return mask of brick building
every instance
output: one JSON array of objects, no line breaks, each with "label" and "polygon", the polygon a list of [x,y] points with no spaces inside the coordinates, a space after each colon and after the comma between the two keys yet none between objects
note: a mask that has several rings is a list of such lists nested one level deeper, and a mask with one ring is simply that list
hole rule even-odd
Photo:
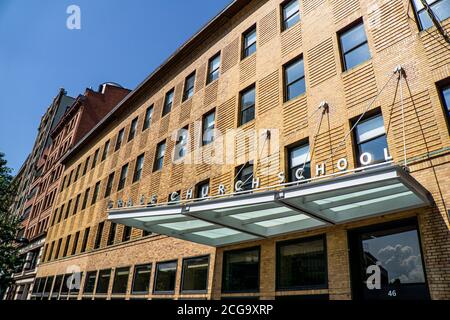
[{"label": "brick building", "polygon": [[[260,299],[450,299],[450,251],[448,202],[450,198],[449,81],[450,50],[445,34],[450,31],[449,0],[429,1],[435,24],[421,1],[311,0],[238,0],[227,7],[134,90],[63,157],[65,182],[55,200],[52,222],[46,238],[43,263],[39,267],[32,299],[223,299],[237,297]],[[87,168],[87,173],[77,180],[71,178],[78,168]],[[69,216],[64,212],[75,203],[81,203]]]}]

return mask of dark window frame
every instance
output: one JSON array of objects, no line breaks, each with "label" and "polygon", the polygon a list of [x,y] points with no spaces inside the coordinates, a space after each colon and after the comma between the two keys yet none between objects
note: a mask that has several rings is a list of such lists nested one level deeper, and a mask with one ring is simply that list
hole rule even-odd
[{"label": "dark window frame", "polygon": [[[255,120],[256,116],[256,83],[253,83],[253,84],[249,86],[240,92],[239,94],[238,123],[238,127],[240,127]],[[252,90],[254,93],[254,102],[252,105],[248,106],[244,109],[243,106],[243,99],[245,95],[251,92]],[[243,123],[243,113],[249,110],[253,110],[253,118]]]},{"label": "dark window frame", "polygon": [[[94,294],[96,290],[96,286],[98,278],[98,270],[93,270],[95,271],[87,271],[85,277],[83,285],[83,294],[92,295]],[[94,281],[92,287],[92,291],[86,291],[86,288],[89,283],[89,279],[93,277],[91,276],[94,276]]]},{"label": "dark window frame", "polygon": [[105,161],[109,153],[110,149],[110,140],[107,140],[104,145],[104,147],[102,155],[101,162]]},{"label": "dark window frame", "polygon": [[[219,79],[221,75],[221,65],[222,61],[221,58],[221,53],[219,50],[219,52],[212,56],[208,61],[208,67],[206,81],[206,85],[208,85],[213,82]],[[219,67],[215,69],[212,69],[213,65],[212,66],[213,62],[218,58],[219,60]],[[215,75],[217,72],[217,77],[215,77]]]},{"label": "dark window frame", "polygon": [[[430,29],[434,27],[434,25],[432,22],[432,26],[425,28],[421,19],[420,20],[420,15],[422,12],[426,12],[426,11],[425,7],[419,10],[417,8],[414,0],[411,0],[411,3],[415,17],[419,32],[424,31]],[[435,1],[431,4],[429,4],[430,8],[433,10],[432,6],[446,0],[433,0]],[[444,20],[440,21],[441,22],[449,18],[445,18]],[[438,20],[441,18],[437,17]],[[428,17],[428,12],[427,15]]]},{"label": "dark window frame", "polygon": [[[365,24],[363,18],[359,18],[342,29],[337,32],[338,44],[339,50],[342,69],[342,72],[347,72],[359,66],[372,59],[372,54],[370,50]],[[344,52],[341,38],[345,34],[355,28],[359,27],[359,25],[362,25],[366,39],[365,41],[351,48]],[[345,57],[348,54],[367,44],[368,50],[369,58],[366,60],[355,65],[351,67],[348,67]]]},{"label": "dark window frame", "polygon": [[[95,289],[95,296],[100,295],[100,296],[104,296],[108,295],[110,287],[111,287],[112,269],[112,268],[103,269],[98,271],[96,284]],[[102,272],[106,274],[109,270],[108,284],[107,282],[106,292],[98,292],[99,288],[99,283],[101,279]],[[103,291],[103,288],[102,289]]]},{"label": "dark window frame", "polygon": [[[205,135],[208,130],[215,130],[216,128],[216,110],[217,109],[213,108],[202,116],[202,135],[201,142],[202,146],[205,146],[214,142],[215,138],[215,135],[213,134],[211,141],[205,140]],[[207,127],[206,124],[206,119],[213,114],[214,114],[214,124],[212,128]]]},{"label": "dark window frame", "polygon": [[[167,147],[166,140],[163,140],[157,144],[156,149],[154,161],[152,171],[155,172],[162,170],[162,169],[164,165],[164,159],[166,155]],[[159,157],[159,150],[161,146],[163,146],[164,144],[164,153],[162,157]],[[161,165],[160,163],[161,161]]]},{"label": "dark window frame", "polygon": [[[297,142],[286,147],[286,162],[287,168],[286,173],[288,173],[288,175],[284,177],[287,182],[301,182],[301,180],[292,180],[291,174],[293,169],[292,166],[292,159],[291,154],[292,150],[297,148],[304,147],[308,145],[310,149],[310,155],[309,157],[311,158],[311,146],[309,142],[309,138],[305,138]],[[311,160],[310,158],[310,162],[306,162],[305,170],[307,167],[307,163],[311,164]],[[311,172],[311,167],[309,170],[309,176],[312,177]],[[302,164],[299,166],[301,167],[304,165]],[[307,179],[307,177],[304,178]]]},{"label": "dark window frame", "polygon": [[124,165],[123,165],[121,169],[119,177],[119,181],[117,189],[117,191],[120,191],[124,189],[126,184],[127,176],[128,178],[129,163],[128,163]]},{"label": "dark window frame", "polygon": [[[175,90],[176,89],[172,88],[165,94],[165,96],[162,113],[161,118],[165,117],[167,115],[172,111],[174,100],[174,94]],[[170,99],[170,103],[169,101]]]},{"label": "dark window frame", "polygon": [[[280,9],[281,17],[281,32],[283,32],[290,29],[294,26],[298,24],[301,20],[300,9],[300,5],[299,0],[287,0],[283,2],[282,2],[280,6],[281,10]],[[298,11],[292,15],[288,17],[285,17],[284,13],[284,9],[293,2],[297,2],[298,6]],[[287,21],[296,15],[297,13],[299,17],[299,20],[291,26],[289,28],[287,25]]]},{"label": "dark window frame", "polygon": [[450,77],[446,78],[446,79],[439,81],[436,85],[440,101],[446,122],[448,131],[450,136],[450,100],[448,106],[447,103],[444,96],[444,91],[449,90],[450,90]]},{"label": "dark window frame", "polygon": [[[151,285],[151,280],[153,269],[153,263],[147,263],[149,264],[145,264],[135,265],[133,271],[133,277],[131,286],[130,291],[131,295],[146,295],[150,293]],[[147,286],[148,284],[148,290],[146,291],[135,291],[134,289],[136,281],[136,278],[137,274],[136,269],[140,267],[148,267],[146,266],[150,266],[150,271]]]},{"label": "dark window frame", "polygon": [[[283,70],[283,99],[284,103],[286,103],[299,98],[300,97],[305,95],[307,90],[306,85],[306,73],[304,67],[304,59],[303,55],[300,55],[285,63],[282,68]],[[289,83],[288,82],[287,70],[291,67],[295,65],[297,63],[303,63],[303,76],[300,77]],[[290,87],[302,81],[304,81],[304,85],[305,89],[302,93],[294,97],[290,98],[289,97],[289,87]]]},{"label": "dark window frame", "polygon": [[97,228],[96,237],[94,242],[94,246],[93,249],[95,250],[101,248],[101,244],[103,236],[104,226],[105,222],[103,221],[99,223]]},{"label": "dark window frame", "polygon": [[[194,294],[207,293],[208,289],[209,277],[210,270],[211,264],[210,266],[211,259],[210,255],[201,255],[203,256],[191,257],[183,258],[182,261],[181,275],[180,288],[180,294]],[[185,290],[183,289],[184,285],[185,273],[185,262],[186,262],[190,260],[202,259],[206,257],[208,264],[206,276],[206,288],[203,290]]]},{"label": "dark window frame", "polygon": [[106,198],[110,196],[113,188],[115,176],[115,172],[113,172],[109,174],[105,188],[104,198]]},{"label": "dark window frame", "polygon": [[[185,78],[185,80],[183,88],[183,95],[182,102],[184,102],[192,98],[195,93],[196,72],[196,70],[195,69],[194,71]],[[188,87],[188,81],[192,79],[190,78],[193,78],[193,85]]]},{"label": "dark window frame", "polygon": [[95,184],[94,189],[93,195],[91,201],[91,205],[93,205],[97,202],[99,193],[100,193],[101,181],[99,181]]},{"label": "dark window frame", "polygon": [[[131,270],[131,266],[127,266],[123,267],[116,267],[114,271],[113,282],[111,290],[111,295],[117,296],[120,295],[126,296],[128,289],[128,284],[130,276]],[[115,292],[116,278],[118,271],[125,270],[123,269],[128,269],[127,281],[126,282],[125,292]]]},{"label": "dark window frame", "polygon": [[[145,153],[143,153],[137,157],[136,160],[133,176],[133,182],[131,183],[135,183],[141,180],[144,166],[145,158]],[[138,168],[139,167],[141,168]]]},{"label": "dark window frame", "polygon": [[123,129],[119,130],[116,140],[115,148],[114,152],[118,151],[120,149],[123,142],[124,135],[125,131],[125,128],[121,128]]},{"label": "dark window frame", "polygon": [[152,104],[147,108],[144,116],[144,120],[143,124],[142,131],[144,131],[150,128],[152,120],[154,109],[154,105]]},{"label": "dark window frame", "polygon": [[[178,270],[178,260],[167,260],[169,261],[164,261],[158,262],[155,264],[154,277],[153,285],[153,289],[152,291],[153,295],[171,295],[175,294],[176,288],[176,281]],[[175,281],[173,290],[167,291],[156,291],[156,286],[158,279],[158,266],[161,265],[165,264],[169,264],[170,263],[175,263],[176,267],[175,268]]]},{"label": "dark window frame", "polygon": [[139,117],[135,117],[131,122],[128,137],[127,142],[129,142],[133,140],[136,136],[137,131],[138,127],[138,123]]},{"label": "dark window frame", "polygon": [[[258,38],[257,31],[257,26],[258,25],[254,24],[252,26],[245,31],[242,35],[242,43],[241,60],[245,59],[251,56],[257,52],[257,36]],[[255,35],[255,41],[249,44],[247,44],[247,40],[249,36],[254,33]],[[253,47],[254,47],[254,51],[251,51]]]}]

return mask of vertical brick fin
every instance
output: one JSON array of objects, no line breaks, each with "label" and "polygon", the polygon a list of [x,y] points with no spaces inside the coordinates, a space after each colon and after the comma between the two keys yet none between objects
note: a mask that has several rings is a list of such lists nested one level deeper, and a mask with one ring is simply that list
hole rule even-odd
[{"label": "vertical brick fin", "polygon": [[308,51],[308,62],[310,79],[310,83],[312,87],[313,87],[336,75],[337,73],[336,69],[336,65],[333,46],[332,40],[333,39],[329,38]]},{"label": "vertical brick fin", "polygon": [[[437,30],[430,29],[429,32],[423,34],[422,39],[426,54],[427,55],[429,64],[432,70],[437,69],[450,63],[450,51],[448,45]],[[443,27],[449,35],[450,33],[450,20]]]},{"label": "vertical brick fin", "polygon": [[172,166],[170,181],[170,186],[173,187],[178,185],[182,183],[183,178],[184,166],[183,164],[177,164]]},{"label": "vertical brick fin", "polygon": [[180,81],[175,87],[175,92],[174,97],[173,108],[177,108],[180,105],[182,97],[183,87],[183,81]]},{"label": "vertical brick fin", "polygon": [[154,148],[150,151],[149,151],[145,154],[145,158],[143,170],[142,178],[146,178],[149,174],[150,175],[153,169],[154,160],[155,155],[154,154]]},{"label": "vertical brick fin", "polygon": [[347,106],[349,109],[362,104],[374,98],[377,94],[378,90],[375,76],[372,64],[370,63],[358,67],[350,72],[343,75],[343,82],[346,101]]},{"label": "vertical brick fin", "polygon": [[275,185],[279,183],[278,174],[280,172],[281,166],[280,160],[279,153],[275,153],[266,157],[265,157],[258,160],[257,168],[256,173],[257,171],[256,177],[260,178],[260,186],[262,187]]},{"label": "vertical brick fin", "polygon": [[299,23],[294,26],[282,34],[281,39],[281,52],[283,57],[294,51],[296,49],[302,46],[302,25],[303,24]]},{"label": "vertical brick fin", "polygon": [[257,114],[261,115],[275,107],[279,105],[280,100],[279,83],[279,71],[277,70],[264,78],[259,82],[258,91],[258,97]]},{"label": "vertical brick fin", "polygon": [[204,88],[206,80],[207,64],[205,63],[199,67],[197,73],[198,71],[197,80],[195,86],[195,92],[198,92]]},{"label": "vertical brick fin", "polygon": [[196,166],[196,171],[195,171],[197,176],[203,175],[204,174],[211,170],[211,165],[207,164],[208,163],[204,163]]},{"label": "vertical brick fin", "polygon": [[211,195],[216,196],[214,195],[218,195],[219,189],[219,185],[221,185],[221,184],[225,186],[226,192],[231,192],[233,188],[232,187],[232,180],[234,177],[232,176],[232,172],[228,172],[212,178],[210,183],[211,187]]},{"label": "vertical brick fin", "polygon": [[238,63],[239,59],[239,38],[237,38],[234,40],[223,49],[222,74],[223,73],[224,74],[232,68]]},{"label": "vertical brick fin", "polygon": [[243,83],[255,77],[256,75],[256,54],[254,54],[250,57],[249,57],[241,62],[240,67],[240,83]]},{"label": "vertical brick fin", "polygon": [[205,90],[204,97],[204,106],[208,106],[213,103],[217,100],[218,89],[218,85],[219,81],[214,81],[214,82],[208,85]]},{"label": "vertical brick fin", "polygon": [[218,107],[217,124],[217,128],[220,130],[221,134],[226,134],[226,131],[235,127],[236,98],[234,97],[233,97]]},{"label": "vertical brick fin", "polygon": [[[119,152],[115,152],[111,158],[110,167],[111,168],[116,168],[117,166],[119,153],[120,151]],[[114,146],[115,148],[115,145]]]},{"label": "vertical brick fin", "polygon": [[360,1],[358,0],[331,0],[333,12],[334,19],[334,23],[338,23],[342,20],[346,18],[350,15],[356,11],[360,9]]},{"label": "vertical brick fin", "polygon": [[283,118],[284,136],[287,136],[296,132],[308,126],[307,117],[308,119],[308,113],[307,100],[306,95],[298,99],[289,105],[285,106],[283,110]]},{"label": "vertical brick fin", "polygon": [[391,0],[383,4],[377,9],[373,11],[369,14],[369,28],[372,30],[376,51],[379,52],[389,47],[411,35],[411,31],[408,22],[407,13],[404,8],[401,0]]},{"label": "vertical brick fin", "polygon": [[303,14],[306,15],[310,13],[316,9],[326,1],[324,0],[304,0],[302,1],[303,7]]},{"label": "vertical brick fin", "polygon": [[[151,131],[148,129],[143,132],[142,133],[140,136],[139,146],[139,150],[141,150],[145,148],[148,142],[149,131]],[[111,166],[112,168],[116,166]]]},{"label": "vertical brick fin", "polygon": [[[424,155],[442,148],[442,143],[439,132],[439,129],[430,99],[428,91],[424,91],[407,98],[404,101],[405,125],[405,134],[407,149],[407,155],[408,159],[418,156]],[[395,140],[395,148],[399,159],[402,159],[403,151],[403,127],[401,107],[401,103],[399,100],[390,112],[391,117],[387,128],[393,132]]]},{"label": "vertical brick fin", "polygon": [[[338,159],[346,157],[346,149],[345,145],[339,146],[344,138],[345,135],[344,126],[339,126],[328,131],[321,133],[317,136],[315,141],[311,141],[311,143],[315,143],[314,148],[314,153],[313,157],[316,164],[320,164],[327,161],[326,166],[326,174],[337,172],[336,166],[334,165]],[[330,160],[330,158],[333,153],[333,155]],[[312,173],[315,174],[314,170]]]},{"label": "vertical brick fin", "polygon": [[166,115],[165,117],[161,119],[160,123],[159,132],[159,137],[161,137],[167,133],[169,127],[170,119],[170,115]]},{"label": "vertical brick fin", "polygon": [[189,101],[184,102],[181,106],[179,117],[179,123],[180,125],[189,119],[190,117],[192,106],[192,99],[187,100]]},{"label": "vertical brick fin", "polygon": [[165,153],[163,166],[167,168],[172,162],[175,143],[171,138],[170,136],[166,141],[166,149]]},{"label": "vertical brick fin", "polygon": [[235,157],[238,162],[243,160],[250,160],[255,151],[256,147],[255,134],[255,123],[253,122],[241,129],[243,130],[238,130],[235,137]]},{"label": "vertical brick fin", "polygon": [[278,32],[277,18],[277,14],[276,9],[274,9],[259,21],[259,27],[258,42],[260,47],[263,46],[275,38]]},{"label": "vertical brick fin", "polygon": [[160,120],[162,112],[163,103],[163,99],[161,96],[154,104],[154,109],[152,122],[155,123]]},{"label": "vertical brick fin", "polygon": [[150,193],[151,195],[158,194],[161,182],[161,171],[159,171],[152,174],[150,185]]}]

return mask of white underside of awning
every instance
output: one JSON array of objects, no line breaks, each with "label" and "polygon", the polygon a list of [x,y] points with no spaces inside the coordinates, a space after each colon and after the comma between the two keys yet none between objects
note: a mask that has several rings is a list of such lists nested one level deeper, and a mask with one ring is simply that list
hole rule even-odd
[{"label": "white underside of awning", "polygon": [[250,194],[229,196],[221,199],[200,201],[178,205],[115,209],[110,211],[109,219],[114,222],[189,241],[216,247],[277,236],[294,232],[299,232],[329,225],[333,225],[366,218],[430,205],[432,201],[428,192],[404,170],[396,166],[384,166],[379,168],[353,173],[338,177],[298,185],[274,191],[255,192]]}]

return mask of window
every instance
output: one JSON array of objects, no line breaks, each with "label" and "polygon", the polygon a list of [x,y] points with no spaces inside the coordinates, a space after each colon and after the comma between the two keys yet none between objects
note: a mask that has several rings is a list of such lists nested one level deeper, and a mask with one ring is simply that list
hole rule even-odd
[{"label": "window", "polygon": [[189,99],[194,95],[195,79],[196,73],[194,72],[188,76],[185,80],[183,96],[183,102]]},{"label": "window", "polygon": [[220,74],[220,69],[221,57],[220,52],[217,54],[209,60],[208,66],[208,70],[207,83],[208,84],[214,81],[219,78]]},{"label": "window", "polygon": [[112,290],[112,294],[126,294],[129,275],[130,269],[129,267],[126,267],[122,268],[117,268],[115,271],[114,281]]},{"label": "window", "polygon": [[119,182],[118,187],[118,191],[122,190],[124,188],[126,181],[128,173],[128,164],[127,164],[122,167]]},{"label": "window", "polygon": [[92,272],[87,272],[84,287],[84,294],[91,294],[95,291],[94,290],[96,280],[97,272],[95,271],[90,271]]},{"label": "window", "polygon": [[117,225],[116,223],[111,223],[110,226],[108,238],[107,243],[108,246],[113,245],[115,241],[115,237],[116,233]]},{"label": "window", "polygon": [[223,271],[222,292],[255,292],[259,291],[259,266],[260,248],[252,248],[250,249],[232,251],[226,251],[223,255]]},{"label": "window", "polygon": [[44,296],[48,296],[49,295],[52,288],[54,278],[55,277],[51,276],[47,278],[47,281],[45,285],[44,292]]},{"label": "window", "polygon": [[284,92],[285,98],[285,102],[289,101],[305,93],[306,89],[305,81],[304,62],[302,57],[291,62],[284,66],[284,77],[285,87]]},{"label": "window", "polygon": [[152,264],[147,264],[149,265],[144,265],[136,266],[134,270],[134,276],[132,288],[132,293],[135,294],[146,294],[149,292],[150,282],[151,273],[152,269]]},{"label": "window", "polygon": [[82,253],[86,252],[89,236],[90,232],[90,228],[86,228],[84,233],[82,245],[80,252]]},{"label": "window", "polygon": [[240,104],[239,121],[239,125],[243,125],[251,121],[255,118],[255,85],[252,85],[251,87],[240,93]]},{"label": "window", "polygon": [[63,253],[63,257],[66,257],[68,252],[69,247],[71,238],[71,235],[69,235],[66,239],[66,241]]},{"label": "window", "polygon": [[96,290],[96,294],[107,294],[109,286],[111,275],[111,269],[106,269],[108,270],[103,270],[99,271],[98,281],[97,284]]},{"label": "window", "polygon": [[55,277],[55,280],[52,292],[52,296],[57,299],[59,297],[60,289],[61,291],[61,286],[63,282],[63,275],[59,275]]},{"label": "window", "polygon": [[174,160],[178,160],[184,158],[187,153],[188,147],[188,139],[189,133],[188,126],[184,128],[180,129],[177,134],[177,140],[175,145],[174,156]]},{"label": "window", "polygon": [[100,182],[97,182],[94,188],[93,196],[92,198],[91,205],[94,205],[95,204],[97,200],[100,187],[100,183],[102,182],[98,181]]},{"label": "window", "polygon": [[243,58],[245,58],[251,55],[256,52],[257,48],[257,31],[256,26],[252,26],[243,36]]},{"label": "window", "polygon": [[153,105],[149,107],[146,110],[144,121],[143,127],[142,131],[144,131],[150,127],[152,118],[153,110]]},{"label": "window", "polygon": [[163,110],[162,117],[163,117],[169,113],[170,113],[171,109],[172,109],[174,94],[174,89],[173,89],[166,93]]},{"label": "window", "polygon": [[92,167],[90,168],[94,168],[96,165],[98,160],[100,149],[97,149],[94,154],[93,162],[92,163]]},{"label": "window", "polygon": [[367,39],[364,27],[364,23],[361,21],[354,25],[344,31],[339,35],[344,71],[352,68],[370,59],[371,57]]},{"label": "window", "polygon": [[138,181],[141,179],[144,162],[144,153],[137,158],[134,172],[133,179],[133,183]]},{"label": "window", "polygon": [[80,235],[80,231],[79,231],[75,234],[73,246],[72,248],[71,255],[75,255],[77,251],[77,248],[79,240]]},{"label": "window", "polygon": [[177,265],[177,261],[171,261],[173,262],[158,263],[156,266],[156,271],[154,289],[154,293],[173,293],[175,289],[175,285]]},{"label": "window", "polygon": [[81,194],[79,194],[78,196],[77,194],[76,200],[74,205],[73,214],[74,216],[77,212],[79,207],[79,203],[81,198]]},{"label": "window", "polygon": [[85,193],[82,206],[82,210],[86,209],[89,195],[90,191],[89,187],[85,192]]},{"label": "window", "polygon": [[450,128],[450,84],[446,84],[446,85],[441,87],[440,90],[441,97],[444,109],[444,113],[446,114],[447,119],[447,123],[449,126],[449,130]]},{"label": "window", "polygon": [[362,166],[370,164],[380,163],[386,160],[388,152],[388,148],[383,118],[381,114],[377,114],[362,121],[355,127],[355,139],[357,146],[356,154],[358,166]]},{"label": "window", "polygon": [[288,1],[282,5],[282,24],[283,22],[282,28],[283,30],[287,30],[298,22],[300,21],[299,2],[298,0],[291,0],[293,1]]},{"label": "window", "polygon": [[125,226],[123,232],[122,238],[122,242],[125,242],[130,240],[131,239],[132,231],[132,227],[128,226]]},{"label": "window", "polygon": [[105,144],[103,152],[101,161],[104,161],[106,158],[109,152],[110,144],[110,140],[108,140]]},{"label": "window", "polygon": [[69,216],[72,203],[72,200],[69,200],[66,211],[64,219],[67,219]]},{"label": "window", "polygon": [[95,249],[96,249],[100,248],[102,237],[104,226],[104,222],[102,222],[98,224],[98,227],[95,241],[94,248]]},{"label": "window", "polygon": [[238,186],[235,191],[244,191],[251,190],[252,188],[253,178],[252,180],[253,174],[253,163],[249,163],[244,165],[243,165],[236,168],[236,177],[235,184],[240,183]]},{"label": "window", "polygon": [[57,245],[55,255],[55,257],[53,258],[57,259],[59,258],[61,246],[62,244],[62,239],[59,239]]},{"label": "window", "polygon": [[118,151],[120,148],[123,141],[124,135],[124,130],[126,129],[122,128],[119,132],[117,138],[115,147],[115,151]]},{"label": "window", "polygon": [[74,181],[75,183],[78,179],[81,169],[81,165],[80,163],[77,167],[75,175]]},{"label": "window", "polygon": [[83,171],[82,175],[84,175],[82,176],[86,175],[88,169],[90,158],[91,157],[87,157]]},{"label": "window", "polygon": [[297,146],[293,147],[288,150],[289,156],[288,160],[289,172],[289,182],[292,182],[311,178],[310,160],[310,148],[309,143],[304,143]]},{"label": "window", "polygon": [[111,194],[112,189],[115,175],[115,173],[114,172],[110,174],[108,178],[107,184],[105,189],[105,193],[104,197],[106,198],[110,196]]},{"label": "window", "polygon": [[137,130],[138,118],[137,116],[136,118],[132,120],[130,127],[128,138],[128,142],[129,142],[134,139]]},{"label": "window", "polygon": [[188,292],[195,291],[207,291],[208,275],[209,261],[209,257],[201,257],[199,258],[184,259],[183,263],[182,284],[182,291]]},{"label": "window", "polygon": [[325,237],[313,238],[284,242],[277,244],[277,267],[276,271],[277,277],[277,290],[292,290],[310,288],[327,288],[327,264],[325,248]]},{"label": "window", "polygon": [[209,144],[213,142],[214,141],[215,121],[215,110],[212,110],[203,116],[202,129],[202,145],[204,146]]},{"label": "window", "polygon": [[[439,21],[443,21],[450,17],[450,0],[425,0]],[[415,10],[417,14],[419,22],[420,27],[421,31],[432,27],[433,23],[428,13],[420,0],[413,0]]]},{"label": "window", "polygon": [[202,199],[208,197],[209,193],[209,180],[208,180],[198,184],[196,188],[196,198],[198,199]]},{"label": "window", "polygon": [[163,166],[163,162],[165,153],[166,145],[165,141],[161,142],[160,142],[157,147],[154,165],[153,170],[154,172],[157,171],[161,170]]},{"label": "window", "polygon": [[67,282],[72,275],[70,274],[65,274],[64,276],[62,285],[60,293],[63,297],[63,295],[67,295],[69,292],[69,285],[68,287]]}]

